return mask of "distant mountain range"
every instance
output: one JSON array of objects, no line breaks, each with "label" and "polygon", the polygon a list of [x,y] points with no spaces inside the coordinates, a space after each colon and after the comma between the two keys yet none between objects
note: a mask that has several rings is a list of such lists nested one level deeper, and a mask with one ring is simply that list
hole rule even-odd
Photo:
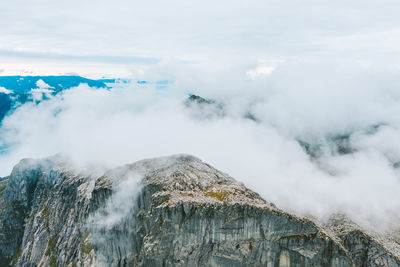
[{"label": "distant mountain range", "polygon": [[82,83],[88,84],[88,86],[93,87],[99,87],[97,88],[107,87],[106,83],[114,83],[117,79],[99,79],[97,80],[89,79],[79,76],[0,76],[0,87],[3,87],[14,92],[26,92],[32,89],[41,88],[38,84],[39,81],[42,81],[50,87],[55,91],[58,91],[75,87]]},{"label": "distant mountain range", "polygon": [[[90,87],[95,88],[103,88],[110,89],[117,84],[128,84],[133,83],[140,87],[142,86],[146,87],[149,86],[161,91],[165,89],[173,82],[168,80],[148,81],[144,80],[116,79],[90,79],[79,76],[65,76],[0,76],[0,127],[2,126],[4,118],[16,110],[24,104],[29,102],[37,104],[50,99],[54,96],[65,90],[79,86],[81,84],[86,84]],[[8,150],[10,145],[1,142],[2,136],[0,136],[0,154],[1,154]]]},{"label": "distant mountain range", "polygon": [[24,103],[32,101],[38,101],[38,99],[32,96],[32,90],[39,89],[43,89],[35,92],[44,94],[41,99],[46,99],[50,95],[55,95],[60,92],[67,89],[78,86],[81,84],[86,84],[91,87],[102,88],[108,88],[107,83],[115,83],[117,79],[97,79],[99,80],[89,79],[78,76],[0,76],[0,123],[7,114],[9,112]]}]

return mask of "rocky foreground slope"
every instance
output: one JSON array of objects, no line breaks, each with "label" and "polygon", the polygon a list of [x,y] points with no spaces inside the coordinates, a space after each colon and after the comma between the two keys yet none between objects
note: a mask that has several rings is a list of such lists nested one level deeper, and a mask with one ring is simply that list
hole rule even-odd
[{"label": "rocky foreground slope", "polygon": [[0,266],[224,266],[400,266],[396,244],[391,247],[386,243],[349,224],[344,218],[335,217],[326,226],[320,226],[309,220],[300,218],[282,211],[227,175],[191,156],[179,155],[168,157],[145,160],[108,171],[102,176],[95,178],[73,172],[57,157],[40,160],[25,159],[15,166],[10,176],[0,181]]}]

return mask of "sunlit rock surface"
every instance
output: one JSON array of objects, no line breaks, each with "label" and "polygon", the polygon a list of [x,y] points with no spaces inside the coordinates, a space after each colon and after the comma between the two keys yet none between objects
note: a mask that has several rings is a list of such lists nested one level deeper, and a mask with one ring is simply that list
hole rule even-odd
[{"label": "sunlit rock surface", "polygon": [[336,216],[326,225],[320,226],[309,220],[297,217],[280,210],[232,178],[194,157],[186,155],[178,155],[168,157],[145,160],[108,171],[98,178],[73,172],[59,156],[41,160],[23,160],[15,166],[10,176],[0,181],[1,204],[0,219],[0,266],[12,265],[17,266],[399,266],[397,246],[388,246],[385,240],[372,237],[361,229],[353,227],[345,218]]}]

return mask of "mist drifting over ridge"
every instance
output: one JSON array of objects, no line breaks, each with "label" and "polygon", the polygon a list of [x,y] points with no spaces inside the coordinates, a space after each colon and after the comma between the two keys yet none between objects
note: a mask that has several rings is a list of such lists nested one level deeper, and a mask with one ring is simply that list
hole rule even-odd
[{"label": "mist drifting over ridge", "polygon": [[[323,63],[280,64],[271,72],[256,71],[259,66],[237,65],[216,70],[201,71],[171,62],[164,62],[149,69],[145,78],[151,80],[173,78],[173,83],[163,90],[151,85],[117,84],[110,89],[96,89],[83,85],[63,92],[39,104],[27,103],[4,119],[1,131],[2,140],[12,145],[12,150],[7,154],[1,156],[1,175],[8,175],[13,165],[22,158],[29,157],[38,158],[61,152],[70,157],[78,169],[90,169],[90,165],[109,168],[147,158],[180,153],[192,154],[228,173],[280,207],[300,215],[313,215],[322,218],[334,212],[344,212],[350,215],[355,221],[368,227],[396,223],[399,219],[397,213],[400,203],[397,193],[400,187],[398,166],[400,159],[399,111],[400,107],[399,80],[395,74],[382,67],[364,67],[357,64],[339,64],[327,66]],[[195,94],[214,101],[218,105],[185,105],[189,94]],[[340,150],[343,139],[348,150]],[[307,146],[317,150],[314,154],[307,150]],[[250,75],[248,70],[255,70],[257,75]]]}]

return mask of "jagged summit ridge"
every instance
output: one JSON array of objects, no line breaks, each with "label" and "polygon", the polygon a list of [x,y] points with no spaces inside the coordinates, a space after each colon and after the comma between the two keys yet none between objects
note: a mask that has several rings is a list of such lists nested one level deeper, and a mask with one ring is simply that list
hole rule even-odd
[{"label": "jagged summit ridge", "polygon": [[135,173],[136,175],[140,174],[142,179],[141,183],[143,186],[152,185],[159,185],[160,191],[154,196],[169,196],[168,201],[163,202],[163,205],[174,205],[181,202],[186,202],[222,204],[249,204],[271,208],[275,207],[268,203],[256,193],[248,189],[227,174],[222,172],[203,162],[199,159],[190,155],[180,154],[178,155],[142,160],[135,163],[111,170],[104,175],[115,180],[120,181],[122,177]]}]

